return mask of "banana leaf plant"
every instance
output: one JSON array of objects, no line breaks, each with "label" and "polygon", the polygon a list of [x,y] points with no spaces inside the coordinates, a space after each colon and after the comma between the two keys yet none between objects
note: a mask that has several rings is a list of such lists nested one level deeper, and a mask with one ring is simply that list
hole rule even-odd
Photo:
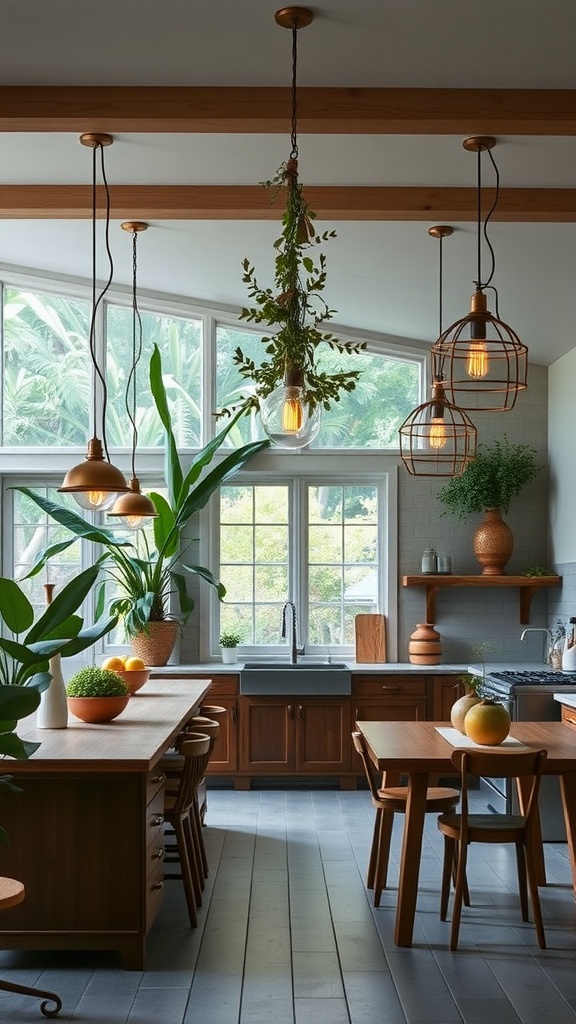
[{"label": "banana leaf plant", "polygon": [[[48,560],[82,538],[101,546],[102,552],[95,564],[102,563],[109,578],[115,581],[121,595],[110,604],[109,612],[122,616],[128,637],[146,632],[149,623],[176,617],[170,612],[169,597],[175,593],[177,600],[177,617],[184,624],[195,606],[186,577],[179,569],[202,578],[215,588],[220,600],[225,597],[225,588],[207,567],[181,562],[186,550],[182,542],[182,535],[188,523],[207,503],[219,486],[234,475],[257,453],[269,447],[270,440],[256,441],[229,452],[213,469],[204,473],[244,410],[239,410],[222,431],[196,454],[187,472],[183,468],[177,448],[163,376],[160,351],[155,344],[150,363],[150,387],[157,411],[166,435],[165,461],[166,497],[156,492],[149,492],[159,514],[153,521],[154,547],[143,531],[136,546],[108,529],[92,526],[71,510],[51,501],[27,488],[18,488],[72,534],[71,538],[50,546],[39,553],[30,575],[39,571]],[[97,604],[100,613],[104,605],[104,588],[100,588]]]},{"label": "banana leaf plant", "polygon": [[23,686],[33,688],[41,692],[50,685],[49,659],[58,654],[64,657],[74,656],[91,646],[117,624],[117,614],[101,618],[92,626],[85,628],[83,618],[76,613],[97,580],[100,570],[97,564],[81,572],[63,588],[35,621],[34,608],[20,586],[12,579],[0,577],[0,685],[5,686]]}]

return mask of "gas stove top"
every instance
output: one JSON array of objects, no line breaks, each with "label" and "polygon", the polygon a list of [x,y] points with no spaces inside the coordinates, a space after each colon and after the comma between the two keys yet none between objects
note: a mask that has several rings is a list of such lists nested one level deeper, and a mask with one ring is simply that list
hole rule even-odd
[{"label": "gas stove top", "polygon": [[489,672],[486,677],[486,687],[492,683],[512,689],[521,686],[546,686],[553,689],[568,686],[576,687],[576,673],[565,673],[561,671],[544,669],[540,670],[509,670]]}]

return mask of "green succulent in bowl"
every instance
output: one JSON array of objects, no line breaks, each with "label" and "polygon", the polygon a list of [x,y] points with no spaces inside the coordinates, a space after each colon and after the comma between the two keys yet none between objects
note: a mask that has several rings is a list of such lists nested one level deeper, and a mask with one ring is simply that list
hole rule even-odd
[{"label": "green succulent in bowl", "polygon": [[71,678],[67,686],[67,696],[72,697],[104,697],[127,696],[130,691],[122,679],[114,671],[93,666],[82,669]]}]

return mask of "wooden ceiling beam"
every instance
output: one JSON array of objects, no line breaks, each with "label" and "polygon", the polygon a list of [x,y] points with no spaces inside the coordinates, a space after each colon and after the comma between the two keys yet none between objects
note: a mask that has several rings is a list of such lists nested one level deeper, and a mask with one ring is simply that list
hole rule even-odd
[{"label": "wooden ceiling beam", "polygon": [[[290,117],[290,92],[289,88],[237,87],[128,87],[0,86],[0,132],[223,133],[283,133],[288,130]],[[301,133],[334,134],[461,134],[569,136],[576,134],[576,90],[345,88],[303,88],[298,89],[298,128]]]},{"label": "wooden ceiling beam", "polygon": [[[305,198],[320,220],[369,221],[426,221],[439,218],[448,221],[475,221],[477,213],[477,194],[474,188],[341,186],[305,186]],[[199,220],[203,219],[226,220],[281,220],[282,203],[271,204],[269,192],[261,186],[222,186],[110,185],[112,219]],[[3,185],[0,189],[0,219],[89,219],[92,214],[92,187],[85,185]],[[493,219],[504,222],[571,223],[576,221],[576,189],[524,188],[500,189],[498,207]],[[99,185],[99,217],[104,215],[103,191]],[[485,189],[485,204],[489,203],[493,195],[492,189]]]}]

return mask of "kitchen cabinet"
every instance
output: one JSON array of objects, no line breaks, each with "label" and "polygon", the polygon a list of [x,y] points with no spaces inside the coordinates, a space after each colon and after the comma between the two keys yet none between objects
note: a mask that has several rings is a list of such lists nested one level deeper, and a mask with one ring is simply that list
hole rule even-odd
[{"label": "kitchen cabinet", "polygon": [[[198,681],[211,681],[210,689],[203,703],[218,705],[226,709],[226,713],[218,717],[219,729],[217,739],[213,749],[206,775],[225,775],[236,772],[238,767],[238,700],[239,678],[238,674],[217,674],[211,675],[209,671],[205,673],[188,673],[183,671],[180,678]],[[155,673],[153,678],[160,678],[160,674]]]},{"label": "kitchen cabinet", "polygon": [[458,675],[451,675],[439,676],[441,675],[432,677],[432,713],[431,717],[433,721],[442,722],[449,722],[451,709],[455,701],[464,695],[465,689],[464,684]]},{"label": "kitchen cabinet", "polygon": [[340,776],[342,788],[346,788],[351,784],[342,773],[350,773],[350,700],[346,697],[269,697],[242,696],[240,706],[240,735],[239,776],[235,781],[236,788],[249,788],[251,775],[323,775]]}]

